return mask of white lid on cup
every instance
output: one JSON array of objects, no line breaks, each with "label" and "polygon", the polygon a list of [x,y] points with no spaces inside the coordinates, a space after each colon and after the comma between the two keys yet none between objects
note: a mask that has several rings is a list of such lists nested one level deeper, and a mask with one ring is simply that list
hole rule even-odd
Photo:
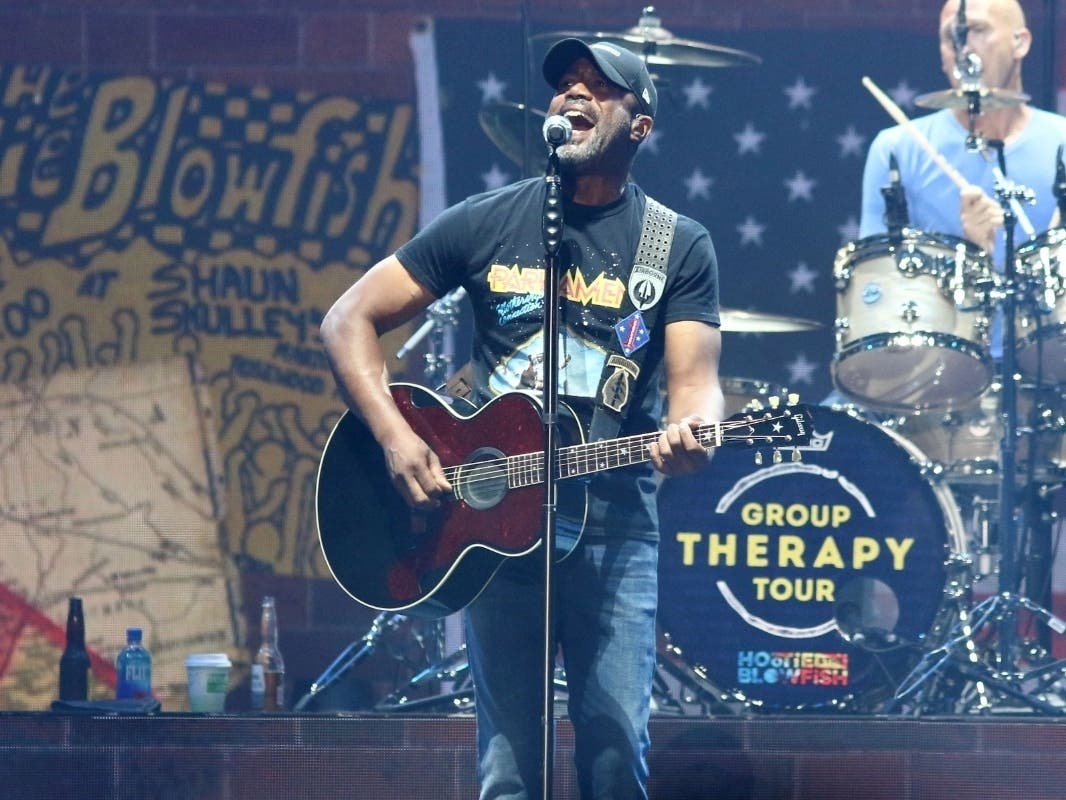
[{"label": "white lid on cup", "polygon": [[192,654],[187,657],[185,663],[186,667],[231,667],[232,664],[227,654],[223,653],[202,653],[200,654]]}]

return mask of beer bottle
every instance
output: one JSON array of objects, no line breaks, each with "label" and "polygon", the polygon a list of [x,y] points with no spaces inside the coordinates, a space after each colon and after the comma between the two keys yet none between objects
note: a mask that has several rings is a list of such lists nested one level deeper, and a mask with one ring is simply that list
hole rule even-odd
[{"label": "beer bottle", "polygon": [[262,601],[260,627],[261,643],[252,664],[251,687],[251,703],[253,710],[268,711],[278,711],[284,709],[285,685],[285,670],[284,661],[278,645],[278,623],[274,598],[266,595]]},{"label": "beer bottle", "polygon": [[66,629],[66,645],[60,660],[59,669],[59,699],[65,701],[83,701],[88,700],[90,660],[85,644],[85,624],[81,597],[70,597],[69,602]]}]

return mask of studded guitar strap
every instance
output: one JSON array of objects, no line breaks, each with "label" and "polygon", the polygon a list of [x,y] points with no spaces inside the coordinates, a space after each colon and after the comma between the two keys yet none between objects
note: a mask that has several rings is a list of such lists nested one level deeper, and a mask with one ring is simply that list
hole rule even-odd
[{"label": "studded guitar strap", "polygon": [[647,196],[641,234],[628,281],[626,308],[632,308],[631,312],[615,325],[617,351],[608,354],[599,383],[589,433],[589,442],[615,438],[628,412],[634,386],[640,374],[650,335],[658,318],[659,304],[665,292],[668,261],[677,221],[677,213]]}]

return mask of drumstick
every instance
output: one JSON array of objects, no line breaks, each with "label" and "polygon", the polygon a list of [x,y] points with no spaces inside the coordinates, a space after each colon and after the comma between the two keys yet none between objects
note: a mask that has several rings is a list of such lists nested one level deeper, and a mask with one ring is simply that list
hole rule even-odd
[{"label": "drumstick", "polygon": [[863,76],[862,83],[874,96],[891,116],[911,134],[918,143],[941,169],[947,174],[960,190],[967,188],[970,184],[935,148],[924,135],[909,119],[893,100],[888,96],[867,76]]}]

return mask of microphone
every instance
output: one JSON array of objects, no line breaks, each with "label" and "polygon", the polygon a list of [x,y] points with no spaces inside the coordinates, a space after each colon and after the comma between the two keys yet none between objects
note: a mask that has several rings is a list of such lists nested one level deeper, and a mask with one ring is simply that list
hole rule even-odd
[{"label": "microphone", "polygon": [[903,228],[909,224],[909,214],[898,163],[894,153],[890,153],[889,162],[889,185],[882,187],[881,192],[885,202],[885,211],[883,219],[890,236],[899,237]]},{"label": "microphone", "polygon": [[952,28],[952,32],[954,47],[958,56],[966,46],[968,37],[968,25],[965,12],[965,0],[960,0],[955,22]]},{"label": "microphone", "polygon": [[572,126],[570,122],[566,117],[559,115],[551,115],[546,118],[542,128],[542,133],[545,141],[553,150],[561,146],[569,141],[572,135]]},{"label": "microphone", "polygon": [[980,80],[982,76],[983,66],[981,58],[968,47],[968,38],[969,28],[965,13],[965,0],[960,0],[955,22],[952,26],[952,37],[955,56],[955,64],[953,70],[955,78],[960,81],[962,90],[974,94],[974,100],[980,88]]}]

